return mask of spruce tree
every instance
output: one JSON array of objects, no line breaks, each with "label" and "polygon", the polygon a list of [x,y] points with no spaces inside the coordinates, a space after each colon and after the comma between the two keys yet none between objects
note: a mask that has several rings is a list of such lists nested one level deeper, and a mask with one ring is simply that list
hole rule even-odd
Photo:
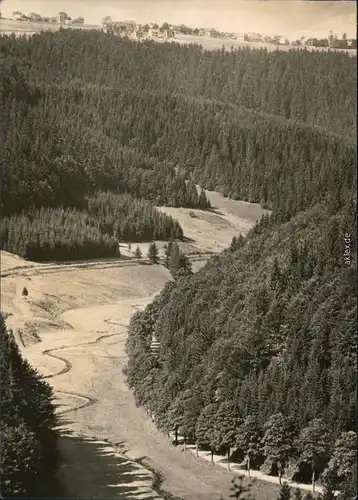
[{"label": "spruce tree", "polygon": [[28,362],[24,360],[11,332],[7,331],[4,319],[0,313],[0,332],[1,336],[0,351],[0,371],[2,382],[1,387],[2,417],[0,433],[3,439],[0,461],[2,493],[11,498],[15,496],[29,497],[38,497],[53,483],[58,464],[57,447],[57,434],[54,429],[58,423],[53,402],[53,390]]},{"label": "spruce tree", "polygon": [[278,261],[277,257],[275,257],[272,270],[270,282],[270,287],[273,291],[277,291],[280,290],[282,281],[281,272],[278,262]]},{"label": "spruce tree", "polygon": [[234,252],[240,248],[245,244],[245,239],[242,235],[241,232],[238,237],[234,236],[230,244],[229,251],[233,253]]},{"label": "spruce tree", "polygon": [[210,204],[207,198],[205,191],[202,188],[199,195],[198,205],[200,209],[206,209],[210,207]]},{"label": "spruce tree", "polygon": [[229,247],[229,251],[233,253],[236,249],[237,242],[237,238],[235,235],[232,239],[232,240]]},{"label": "spruce tree", "polygon": [[176,273],[174,274],[178,277],[187,276],[189,276],[193,274],[192,266],[191,263],[189,259],[184,253],[180,252],[179,259],[178,267]]},{"label": "spruce tree", "polygon": [[164,249],[164,266],[169,269],[169,263],[173,245],[173,241],[169,241],[165,246]]},{"label": "spruce tree", "polygon": [[179,268],[180,260],[180,251],[179,246],[177,242],[173,242],[170,248],[170,254],[169,258],[168,267],[172,274],[175,274]]},{"label": "spruce tree", "polygon": [[180,251],[179,246],[177,242],[173,242],[168,250],[170,252],[168,262],[168,268],[175,279],[192,274],[192,267],[190,262],[188,258],[185,254]]},{"label": "spruce tree", "polygon": [[186,205],[189,207],[194,208],[198,206],[199,200],[198,194],[197,191],[195,184],[193,180],[190,180],[187,185],[187,194]]},{"label": "spruce tree", "polygon": [[141,259],[142,257],[142,252],[138,244],[135,251],[135,258],[137,259]]},{"label": "spruce tree", "polygon": [[149,247],[147,255],[149,260],[152,264],[158,264],[159,262],[159,252],[156,244],[154,243],[156,242],[152,242]]}]

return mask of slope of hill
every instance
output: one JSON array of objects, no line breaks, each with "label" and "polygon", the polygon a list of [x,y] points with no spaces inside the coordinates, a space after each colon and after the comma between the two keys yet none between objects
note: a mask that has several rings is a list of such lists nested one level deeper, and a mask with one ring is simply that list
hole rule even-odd
[{"label": "slope of hill", "polygon": [[[272,227],[272,222],[266,221],[251,232],[244,245],[213,258],[195,275],[168,288],[141,314],[137,314],[132,320],[127,347],[129,355],[128,378],[138,401],[154,413],[158,425],[167,429],[178,428],[192,439],[201,437],[204,417],[206,421],[206,434],[200,443],[218,451],[228,445],[246,450],[250,442],[240,442],[235,425],[229,422],[252,420],[260,438],[264,436],[267,422],[275,415],[282,415],[288,424],[292,426],[291,447],[285,458],[285,467],[291,467],[295,476],[308,478],[304,458],[300,454],[299,438],[311,421],[318,418],[329,432],[328,451],[320,466],[322,472],[331,456],[335,440],[343,433],[356,430],[356,382],[354,366],[356,347],[356,288],[355,284],[356,262],[353,253],[351,265],[345,268],[343,262],[344,234],[353,232],[355,224],[354,209],[332,214],[323,206],[318,206],[308,212],[301,213],[284,225]],[[153,333],[161,344],[158,365],[153,361],[149,348]],[[271,471],[271,463],[278,460],[261,448],[254,460],[260,464],[266,459],[266,465]],[[226,407],[230,413],[223,417]],[[211,419],[209,412],[216,409]]]}]

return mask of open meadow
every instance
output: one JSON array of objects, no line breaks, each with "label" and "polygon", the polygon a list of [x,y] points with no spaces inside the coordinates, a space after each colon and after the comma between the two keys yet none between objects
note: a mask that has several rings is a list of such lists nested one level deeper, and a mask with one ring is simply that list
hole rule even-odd
[{"label": "open meadow", "polygon": [[[204,36],[185,35],[180,33],[175,36],[170,42],[186,45],[193,44],[201,45],[206,50],[217,50],[223,47],[227,50],[243,47],[250,47],[254,49],[266,48],[268,51],[281,50],[285,51],[298,48],[290,45],[277,45],[261,42],[248,42],[240,40],[215,38]],[[45,31],[57,31],[61,28],[66,29],[100,30],[102,26],[89,24],[79,25],[70,25],[55,23],[36,22],[18,21],[6,19],[0,19],[0,34],[4,34],[9,35],[13,33],[16,37],[25,34],[30,35]],[[322,51],[335,50],[339,51],[343,49],[330,49],[321,47],[319,48],[309,46],[304,48],[309,51],[316,50]],[[352,56],[356,55],[356,49],[350,49],[346,51]],[[160,43],[168,42],[168,40],[158,38],[153,40]]]}]

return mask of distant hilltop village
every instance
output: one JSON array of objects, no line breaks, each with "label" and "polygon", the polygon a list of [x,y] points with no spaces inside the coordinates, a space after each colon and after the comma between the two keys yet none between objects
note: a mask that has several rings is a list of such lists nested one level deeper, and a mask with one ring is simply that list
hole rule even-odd
[{"label": "distant hilltop village", "polygon": [[[331,31],[328,36],[323,38],[311,36],[312,37],[302,37],[298,39],[290,39],[283,35],[268,36],[258,33],[243,33],[223,32],[219,31],[214,28],[189,28],[183,24],[179,25],[173,25],[168,23],[164,23],[160,26],[156,23],[151,23],[139,24],[133,21],[114,21],[109,15],[102,19],[102,30],[107,33],[112,33],[118,36],[127,36],[138,40],[153,39],[175,39],[176,36],[185,35],[190,35],[196,37],[207,37],[219,39],[234,40],[242,42],[265,44],[271,44],[280,46],[323,47],[337,49],[356,49],[356,39],[349,39],[345,33],[340,36],[338,36]],[[12,15],[12,20],[21,21],[75,25],[79,25],[84,24],[84,17],[71,18],[66,12],[60,12],[54,17],[45,17],[33,12],[27,15],[15,10]]]},{"label": "distant hilltop village", "polygon": [[190,28],[184,25],[172,25],[165,23],[161,26],[155,23],[138,24],[133,21],[113,21],[111,17],[107,16],[102,20],[102,28],[105,32],[114,34],[120,36],[127,36],[139,39],[174,38],[178,35],[190,35],[200,37],[208,37],[220,39],[229,39],[252,43],[253,42],[280,45],[302,46],[327,47],[338,49],[356,49],[356,39],[348,39],[345,33],[340,38],[331,31],[327,38],[309,37],[303,37],[291,40],[286,37],[281,35],[273,36],[265,36],[259,33],[243,33],[221,32],[213,28],[206,29],[204,28]]},{"label": "distant hilltop village", "polygon": [[170,38],[174,39],[176,33],[179,33],[175,26],[165,23],[161,26],[155,23],[142,24],[138,24],[133,21],[127,21],[115,22],[109,17],[105,17],[102,22],[102,29],[107,33],[112,33],[119,36],[129,36],[138,39],[147,39],[164,38],[168,39]]},{"label": "distant hilltop village", "polygon": [[67,13],[63,12],[59,12],[56,16],[52,17],[41,16],[40,14],[33,12],[27,15],[26,15],[18,11],[14,11],[11,18],[13,20],[19,21],[36,22],[48,23],[71,24],[84,24],[84,17],[71,18]]}]

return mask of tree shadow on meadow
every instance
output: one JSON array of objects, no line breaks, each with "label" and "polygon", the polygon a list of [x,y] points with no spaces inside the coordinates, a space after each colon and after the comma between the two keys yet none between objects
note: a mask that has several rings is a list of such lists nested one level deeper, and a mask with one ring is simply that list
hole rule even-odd
[{"label": "tree shadow on meadow", "polygon": [[59,485],[55,487],[58,491],[53,491],[53,497],[59,498],[96,499],[151,500],[160,499],[159,495],[151,488],[153,481],[153,474],[136,463],[131,461],[120,455],[120,451],[116,452],[113,445],[102,440],[75,436],[70,432],[64,431],[59,439],[60,464],[57,476]]}]

